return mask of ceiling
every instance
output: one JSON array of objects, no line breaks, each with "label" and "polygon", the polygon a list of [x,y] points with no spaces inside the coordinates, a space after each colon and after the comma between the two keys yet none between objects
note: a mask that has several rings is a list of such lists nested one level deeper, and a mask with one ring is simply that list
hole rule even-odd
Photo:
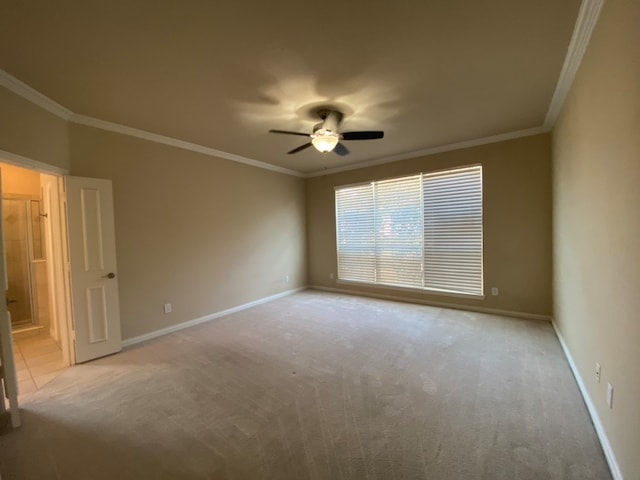
[{"label": "ceiling", "polygon": [[[212,0],[108,0],[0,0],[0,68],[77,114],[112,122],[304,173],[316,172],[542,126],[557,84],[580,6],[580,0],[411,0],[396,2],[385,0],[329,0],[305,5],[298,1]],[[320,105],[335,105],[345,113],[342,130],[385,130],[384,140],[345,143],[352,152],[347,158],[308,149],[294,156],[285,152],[305,142],[306,138],[267,133],[270,128],[309,132],[317,121],[310,112]]]}]

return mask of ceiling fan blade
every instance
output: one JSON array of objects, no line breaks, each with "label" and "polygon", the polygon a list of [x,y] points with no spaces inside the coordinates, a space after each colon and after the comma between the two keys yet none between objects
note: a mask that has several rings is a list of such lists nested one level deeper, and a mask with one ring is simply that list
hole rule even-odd
[{"label": "ceiling fan blade", "polygon": [[304,136],[308,137],[310,135],[309,134],[297,132],[288,131],[280,130],[276,130],[272,129],[268,132],[282,134],[296,135],[300,136]]},{"label": "ceiling fan blade", "polygon": [[313,143],[309,142],[287,152],[287,154],[293,154],[309,148],[312,144]]},{"label": "ceiling fan blade", "polygon": [[345,132],[341,134],[343,140],[365,140],[378,139],[383,138],[385,132],[381,131],[357,131],[355,132]]},{"label": "ceiling fan blade", "polygon": [[345,147],[343,143],[338,143],[335,147],[333,151],[334,152],[340,156],[345,156],[349,154],[350,153],[346,146]]}]

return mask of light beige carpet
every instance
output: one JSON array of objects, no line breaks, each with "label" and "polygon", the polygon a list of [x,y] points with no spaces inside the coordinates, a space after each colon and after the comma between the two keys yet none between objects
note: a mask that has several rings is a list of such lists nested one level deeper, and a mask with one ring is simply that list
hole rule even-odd
[{"label": "light beige carpet", "polygon": [[3,479],[482,479],[611,479],[588,414],[550,324],[377,300],[307,291],[130,348],[119,354],[70,369],[28,399],[24,406],[24,427],[0,437],[0,471]]}]

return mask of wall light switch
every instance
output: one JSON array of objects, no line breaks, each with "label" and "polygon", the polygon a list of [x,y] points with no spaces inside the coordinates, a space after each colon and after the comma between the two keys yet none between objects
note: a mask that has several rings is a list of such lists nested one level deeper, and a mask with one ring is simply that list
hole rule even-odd
[{"label": "wall light switch", "polygon": [[596,363],[595,372],[595,377],[598,383],[599,381],[600,383],[601,375],[601,365],[598,363]]},{"label": "wall light switch", "polygon": [[607,403],[610,409],[611,407],[612,409],[613,399],[613,394],[614,390],[613,386],[609,383],[607,385]]},{"label": "wall light switch", "polygon": [[332,281],[335,277],[334,273],[330,273],[329,276],[329,277]]},{"label": "wall light switch", "polygon": [[496,287],[492,287],[491,290],[491,295],[494,296],[498,296],[499,294],[499,289]]},{"label": "wall light switch", "polygon": [[164,313],[167,314],[172,312],[172,307],[171,303],[166,303],[168,304],[164,304]]}]

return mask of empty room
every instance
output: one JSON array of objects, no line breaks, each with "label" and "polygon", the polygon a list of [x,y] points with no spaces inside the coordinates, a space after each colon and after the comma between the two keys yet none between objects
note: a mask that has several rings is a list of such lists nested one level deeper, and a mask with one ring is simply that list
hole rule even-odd
[{"label": "empty room", "polygon": [[0,174],[1,178],[0,271],[7,299],[0,307],[0,479],[579,479],[640,480],[640,215],[640,3],[636,0],[460,0],[387,3],[378,0],[322,3],[231,1],[0,1]]}]

